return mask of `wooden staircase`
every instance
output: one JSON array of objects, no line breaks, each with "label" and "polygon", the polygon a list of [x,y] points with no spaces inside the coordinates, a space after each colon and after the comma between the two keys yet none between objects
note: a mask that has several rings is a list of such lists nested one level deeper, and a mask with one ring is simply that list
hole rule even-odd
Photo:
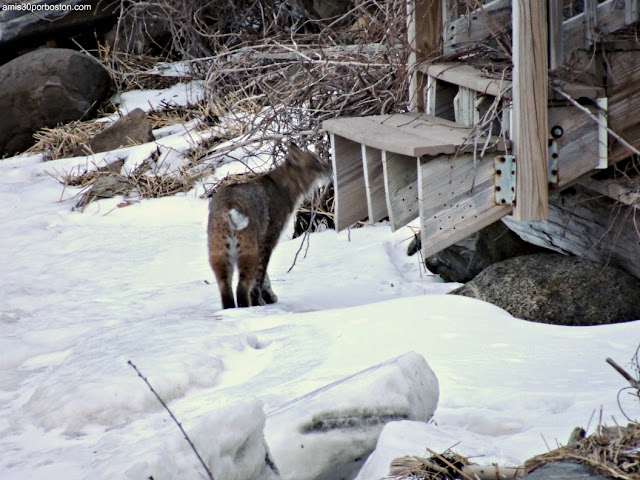
[{"label": "wooden staircase", "polygon": [[[425,94],[426,112],[326,120],[322,127],[330,134],[334,174],[336,230],[341,230],[366,217],[372,223],[388,217],[393,231],[420,217],[423,255],[429,256],[513,212],[515,192],[515,160],[511,152],[511,82],[497,75],[489,75],[466,64],[431,64],[422,71],[428,78]],[[548,108],[549,186],[553,189],[563,187],[594,169],[607,167],[600,142],[606,137],[606,118],[601,115],[603,124],[599,125],[587,114],[575,106],[552,103],[558,94],[552,89]],[[553,87],[587,103],[603,103],[603,89],[571,84],[559,84]],[[490,109],[495,112],[490,123],[486,123]],[[593,105],[594,116],[599,113]]]},{"label": "wooden staircase", "polygon": [[[635,86],[640,78],[640,53],[621,42],[598,43],[607,36],[640,22],[640,0],[585,0],[582,11],[567,19],[562,0],[528,2],[523,0],[482,0],[480,9],[461,14],[457,0],[410,0],[407,30],[412,49],[407,66],[412,73],[409,95],[412,113],[326,120],[322,126],[330,135],[334,173],[336,229],[340,230],[366,218],[372,223],[388,217],[393,231],[420,217],[423,256],[429,256],[509,214],[521,224],[547,220],[549,191],[565,188],[630,155],[627,145],[640,146],[640,96]],[[501,71],[491,64],[491,71],[472,65],[473,53],[457,55],[465,61],[428,62],[424,59],[444,54],[453,59],[460,50],[489,40],[502,27],[511,41],[512,64]],[[585,84],[559,81],[548,73],[562,71],[569,61],[588,64],[580,78]],[[611,135],[614,130],[623,136]]]}]

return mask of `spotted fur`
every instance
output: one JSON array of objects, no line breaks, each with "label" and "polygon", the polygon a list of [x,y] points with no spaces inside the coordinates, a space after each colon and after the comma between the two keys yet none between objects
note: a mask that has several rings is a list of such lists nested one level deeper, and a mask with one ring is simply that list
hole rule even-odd
[{"label": "spotted fur", "polygon": [[[209,203],[208,234],[209,261],[217,280],[223,308],[245,307],[275,303],[278,299],[271,287],[267,272],[268,264],[273,250],[288,219],[303,198],[320,185],[329,182],[331,170],[329,165],[311,152],[303,151],[291,143],[287,160],[269,173],[246,182],[225,186],[216,191]],[[234,300],[232,277],[236,266],[238,271],[238,283]]]}]

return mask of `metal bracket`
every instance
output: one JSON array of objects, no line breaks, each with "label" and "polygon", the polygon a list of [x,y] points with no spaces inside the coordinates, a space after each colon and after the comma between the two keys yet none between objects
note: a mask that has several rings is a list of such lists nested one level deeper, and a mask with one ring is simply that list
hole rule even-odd
[{"label": "metal bracket", "polygon": [[495,167],[495,202],[499,205],[513,205],[515,197],[515,175],[516,167],[514,155],[500,155],[495,157],[494,163]]},{"label": "metal bracket", "polygon": [[[516,194],[515,190],[516,180],[516,159],[514,155],[500,155],[495,157],[494,163],[495,167],[495,202],[499,205],[513,205]],[[555,137],[549,141],[548,170],[548,182],[554,184],[558,183],[559,179],[558,174],[558,145]],[[563,134],[560,132],[557,136],[558,138]]]},{"label": "metal bracket", "polygon": [[[599,156],[599,162],[598,169],[606,169],[608,166],[608,117],[607,119],[608,111],[608,97],[596,98],[596,104],[598,108],[598,134]],[[628,3],[634,4],[637,2],[625,2]]]},{"label": "metal bracket", "polygon": [[549,142],[548,169],[548,182],[552,184],[556,184],[559,180],[558,175],[558,147],[556,139],[551,139]]}]

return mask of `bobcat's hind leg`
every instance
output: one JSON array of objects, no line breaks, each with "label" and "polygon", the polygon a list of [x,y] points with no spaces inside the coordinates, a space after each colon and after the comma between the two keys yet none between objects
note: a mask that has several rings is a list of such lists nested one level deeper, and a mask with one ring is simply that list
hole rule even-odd
[{"label": "bobcat's hind leg", "polygon": [[263,299],[266,304],[271,304],[276,303],[278,299],[277,296],[274,292],[271,287],[271,283],[268,274],[269,273],[265,273],[261,294]]},{"label": "bobcat's hind leg", "polygon": [[257,243],[249,239],[238,240],[237,248],[238,254],[237,266],[238,268],[238,277],[239,277],[236,294],[237,303],[238,307],[248,307],[260,304],[260,300],[257,296],[258,290],[254,294],[254,288],[256,285],[256,276],[258,272],[258,268],[259,260]]},{"label": "bobcat's hind leg", "polygon": [[216,256],[210,255],[210,263],[216,277],[220,294],[222,306],[222,309],[235,308],[235,303],[232,286],[233,266],[224,255],[220,255]]}]

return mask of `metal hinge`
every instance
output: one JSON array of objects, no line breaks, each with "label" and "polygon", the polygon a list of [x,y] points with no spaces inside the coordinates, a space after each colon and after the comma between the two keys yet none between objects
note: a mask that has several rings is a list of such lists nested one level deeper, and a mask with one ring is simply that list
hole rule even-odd
[{"label": "metal hinge", "polygon": [[516,167],[514,155],[500,155],[495,157],[494,166],[495,164],[495,202],[499,205],[512,205],[515,198],[515,173]]}]

